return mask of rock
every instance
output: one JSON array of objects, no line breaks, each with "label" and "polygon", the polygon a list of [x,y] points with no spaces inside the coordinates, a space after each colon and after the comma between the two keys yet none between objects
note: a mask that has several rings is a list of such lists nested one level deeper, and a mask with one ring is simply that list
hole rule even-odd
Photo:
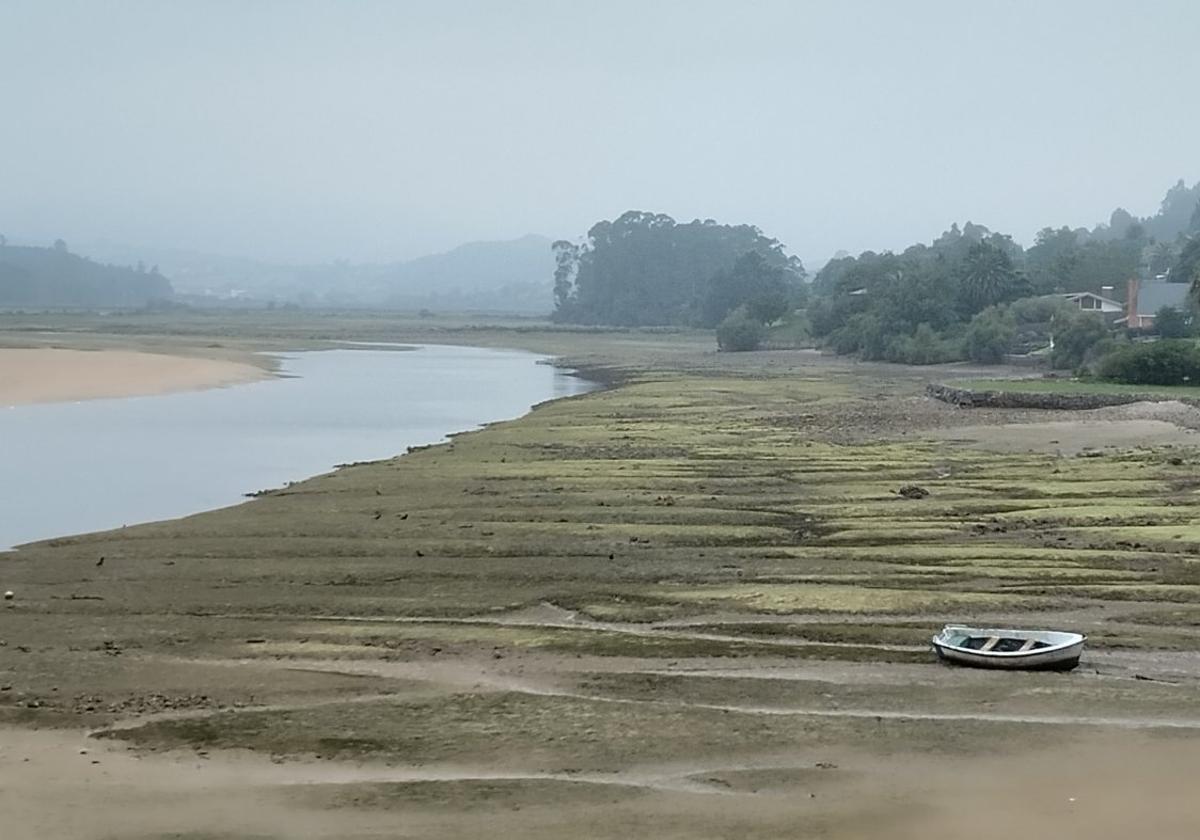
[{"label": "rock", "polygon": [[9,601],[14,600],[15,596],[14,592],[10,590],[5,591],[3,596],[4,600]]},{"label": "rock", "polygon": [[905,485],[898,490],[900,496],[909,499],[922,499],[929,496],[930,492],[924,488],[916,485]]},{"label": "rock", "polygon": [[1154,402],[1162,399],[1151,394],[1066,394],[993,391],[976,391],[932,383],[926,386],[926,396],[963,408],[988,408],[1054,410],[1090,410],[1145,401]]}]

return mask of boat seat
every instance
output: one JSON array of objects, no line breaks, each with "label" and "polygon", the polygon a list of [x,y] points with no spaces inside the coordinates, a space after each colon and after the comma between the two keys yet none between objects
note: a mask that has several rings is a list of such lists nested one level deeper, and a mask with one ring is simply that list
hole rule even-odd
[{"label": "boat seat", "polygon": [[994,637],[989,637],[985,644],[979,649],[982,652],[990,651],[1001,641],[1001,637],[993,636]]},{"label": "boat seat", "polygon": [[1034,639],[1027,639],[1024,643],[1018,650],[1018,652],[1022,652],[1030,650],[1034,648],[1038,641]]}]

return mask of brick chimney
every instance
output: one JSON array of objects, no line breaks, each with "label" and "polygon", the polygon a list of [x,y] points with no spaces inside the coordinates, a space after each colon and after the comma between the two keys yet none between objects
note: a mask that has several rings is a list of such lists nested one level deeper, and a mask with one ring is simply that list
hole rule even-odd
[{"label": "brick chimney", "polygon": [[1131,328],[1141,328],[1141,323],[1138,313],[1138,298],[1140,287],[1140,279],[1136,276],[1132,276],[1127,282],[1126,308],[1127,322],[1127,326]]}]

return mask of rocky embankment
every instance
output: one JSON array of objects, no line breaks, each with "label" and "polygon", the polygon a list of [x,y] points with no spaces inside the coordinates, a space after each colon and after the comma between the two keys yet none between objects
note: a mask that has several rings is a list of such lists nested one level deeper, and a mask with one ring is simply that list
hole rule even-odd
[{"label": "rocky embankment", "polygon": [[[1167,400],[1161,395],[1128,393],[1124,394],[1065,394],[1006,391],[983,391],[952,387],[944,384],[930,383],[926,388],[927,395],[937,400],[957,406],[967,408],[1037,409],[1046,410],[1091,410],[1140,402],[1162,402]],[[1194,407],[1200,407],[1200,400],[1189,398],[1174,398],[1175,400]]]}]

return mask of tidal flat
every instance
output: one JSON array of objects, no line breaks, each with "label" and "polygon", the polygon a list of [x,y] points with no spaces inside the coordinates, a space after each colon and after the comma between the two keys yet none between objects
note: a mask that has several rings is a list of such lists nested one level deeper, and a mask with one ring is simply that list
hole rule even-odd
[{"label": "tidal flat", "polygon": [[[539,325],[280,315],[265,325],[203,317],[64,321],[76,341],[137,348],[169,342],[277,347],[343,340],[476,343],[546,352],[608,384],[607,389],[542,404],[527,415],[382,461],[349,466],[225,509],[177,520],[37,543],[0,556],[0,586],[18,595],[0,615],[0,720],[19,752],[0,752],[0,786],[35,826],[61,820],[63,836],[126,836],[130,806],[154,809],[161,837],[477,837],[483,830],[535,837],[620,837],[653,831],[658,837],[957,837],[967,802],[979,813],[978,837],[1025,829],[1008,806],[961,789],[966,776],[1034,803],[1036,836],[1109,837],[1157,826],[1153,804],[1200,768],[1200,658],[1194,606],[1200,599],[1197,451],[1187,445],[1139,446],[1104,433],[1121,411],[1051,412],[958,409],[924,397],[925,383],[980,376],[979,369],[858,364],[802,351],[717,354],[703,333],[569,330]],[[1069,674],[1010,675],[949,669],[932,661],[925,639],[947,621],[1065,627],[1091,636],[1083,666]],[[994,451],[976,443],[989,426],[1079,422],[1079,450]],[[103,763],[70,765],[97,800],[87,819],[56,814],[55,759],[80,743]],[[230,805],[219,821],[203,808],[167,808],[182,788]],[[1189,806],[1176,796],[1157,818],[1177,820]],[[149,766],[156,778],[134,793],[126,782]],[[272,823],[263,816],[299,810],[310,818]],[[0,323],[8,341],[27,333],[11,319]],[[922,499],[898,494],[906,484],[928,491]]]}]

